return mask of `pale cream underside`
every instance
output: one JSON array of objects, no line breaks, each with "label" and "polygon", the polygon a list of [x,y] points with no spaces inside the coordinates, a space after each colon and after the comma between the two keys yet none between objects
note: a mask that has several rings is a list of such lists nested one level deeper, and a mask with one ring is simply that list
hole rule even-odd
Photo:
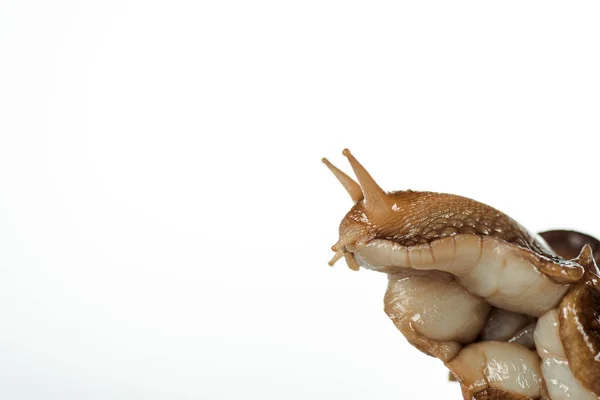
[{"label": "pale cream underside", "polygon": [[393,241],[375,239],[354,254],[355,259],[362,267],[388,273],[396,273],[406,268],[421,270],[437,270],[451,273],[461,285],[474,295],[484,298],[486,302],[496,307],[522,314],[538,317],[557,306],[568,289],[568,285],[556,284],[534,266],[528,257],[527,250],[489,236],[483,237],[466,234],[441,239],[428,244],[409,247],[401,246]]},{"label": "pale cream underside", "polygon": [[[435,241],[430,244],[407,247],[385,240],[373,240],[353,255],[361,267],[388,273],[391,281],[386,296],[386,310],[399,328],[409,323],[412,332],[442,344],[447,351],[443,359],[451,370],[461,381],[466,399],[487,387],[535,398],[539,395],[543,375],[552,400],[577,399],[600,399],[581,387],[571,373],[559,338],[556,308],[570,286],[554,283],[536,268],[527,250],[493,238],[473,235],[457,235]],[[534,337],[542,362],[541,366],[536,354],[518,343],[531,347]],[[461,344],[472,342],[480,332],[485,341],[469,345],[461,350]],[[542,317],[539,321],[535,326],[535,317]],[[496,307],[489,313],[490,305]]]},{"label": "pale cream underside", "polygon": [[542,359],[542,374],[552,400],[596,400],[600,398],[594,395],[589,391],[581,386],[572,373],[559,335],[559,319],[557,310],[551,310],[539,319],[534,334],[534,339],[538,353]]},{"label": "pale cream underside", "polygon": [[539,359],[534,352],[518,344],[503,342],[491,341],[489,342],[479,342],[466,347],[452,360],[446,364],[453,374],[461,381],[464,397],[469,400],[476,393],[488,388],[492,388],[537,399],[541,390],[541,375]]},{"label": "pale cream underside", "polygon": [[[484,300],[470,293],[458,283],[451,275],[438,271],[421,271],[410,269],[406,269],[397,274],[390,276],[390,280],[385,298],[385,310],[396,326],[400,329],[410,342],[428,353],[447,361],[456,355],[462,346],[475,340],[485,323],[490,307]],[[428,339],[430,343],[424,343],[425,349],[420,346],[419,336]]]}]

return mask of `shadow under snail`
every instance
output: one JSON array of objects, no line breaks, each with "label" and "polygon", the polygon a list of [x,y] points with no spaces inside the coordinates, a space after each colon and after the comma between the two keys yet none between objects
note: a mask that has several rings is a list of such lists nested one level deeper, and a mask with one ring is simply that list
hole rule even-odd
[{"label": "shadow under snail", "polygon": [[338,242],[331,247],[335,254],[329,265],[343,258],[352,270],[363,268],[387,274],[390,281],[384,298],[385,312],[408,341],[419,350],[444,362],[453,377],[460,383],[464,399],[579,399],[600,399],[600,273],[597,266],[600,255],[600,242],[593,237],[574,231],[551,231],[534,235],[508,216],[489,206],[461,196],[431,192],[405,191],[385,192],[347,149],[342,152],[348,159],[359,184],[324,158],[325,163],[347,190],[354,204],[340,224]]}]

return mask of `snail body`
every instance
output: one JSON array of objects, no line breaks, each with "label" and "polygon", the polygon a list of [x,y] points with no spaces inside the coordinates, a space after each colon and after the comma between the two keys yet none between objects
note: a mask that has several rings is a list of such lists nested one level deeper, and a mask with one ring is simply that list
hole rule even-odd
[{"label": "snail body", "polygon": [[[503,399],[530,398],[567,399],[557,389],[555,374],[575,377],[569,383],[573,393],[585,393],[600,399],[600,322],[593,323],[600,310],[598,271],[590,245],[600,248],[600,242],[581,234],[546,233],[550,245],[542,236],[532,234],[511,218],[490,206],[457,195],[410,191],[384,192],[348,150],[344,150],[359,183],[324,159],[326,164],[348,191],[355,204],[340,223],[339,240],[332,248],[335,253],[330,266],[343,257],[352,270],[363,268],[388,274],[389,282],[384,301],[386,313],[409,342],[423,352],[442,360],[461,384],[465,399],[478,398]],[[562,357],[574,368],[560,364],[563,372],[553,366],[545,346],[558,334],[561,344],[575,338],[580,345],[569,343],[553,356],[555,361]],[[560,329],[550,323],[538,324],[556,315],[561,316]],[[499,378],[497,368],[512,372]],[[584,360],[586,365],[573,364],[575,359]]]}]

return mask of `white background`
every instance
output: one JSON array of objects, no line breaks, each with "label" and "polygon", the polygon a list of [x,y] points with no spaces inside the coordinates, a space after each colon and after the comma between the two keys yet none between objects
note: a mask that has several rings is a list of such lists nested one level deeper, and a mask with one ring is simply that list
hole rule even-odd
[{"label": "white background", "polygon": [[451,192],[472,197],[501,209],[534,231],[566,226],[600,236],[597,189],[600,88],[600,5],[596,2],[513,1],[373,2],[338,1],[1,1],[0,5],[0,399],[460,399],[458,385],[448,382],[443,364],[411,348],[381,310],[386,276],[327,265],[339,223],[352,201],[319,160],[324,155],[349,172],[340,150],[349,146],[384,188]]}]

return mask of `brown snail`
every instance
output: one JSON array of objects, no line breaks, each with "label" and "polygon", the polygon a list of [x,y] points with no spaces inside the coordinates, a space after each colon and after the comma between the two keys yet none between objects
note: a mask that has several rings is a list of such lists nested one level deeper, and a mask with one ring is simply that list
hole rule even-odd
[{"label": "brown snail", "polygon": [[347,190],[355,204],[340,223],[338,242],[331,247],[335,253],[330,265],[343,258],[352,270],[364,268],[388,274],[389,282],[384,300],[386,313],[410,343],[423,352],[443,361],[460,384],[465,399],[599,399],[600,395],[600,280],[594,253],[600,256],[600,243],[592,237],[573,231],[552,231],[538,235],[532,234],[508,216],[489,206],[461,196],[429,192],[405,191],[385,192],[347,149],[342,153],[348,158],[359,184],[324,158],[325,163]]}]

